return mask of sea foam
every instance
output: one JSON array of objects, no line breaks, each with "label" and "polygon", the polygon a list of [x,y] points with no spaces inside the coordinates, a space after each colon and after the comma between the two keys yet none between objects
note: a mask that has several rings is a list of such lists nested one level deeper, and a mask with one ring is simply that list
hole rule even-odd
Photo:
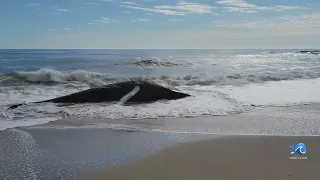
[{"label": "sea foam", "polygon": [[126,81],[132,79],[136,80],[140,79],[162,83],[172,86],[178,86],[185,85],[189,86],[200,85],[239,85],[253,83],[262,83],[272,81],[294,80],[299,79],[312,79],[320,77],[320,72],[307,69],[303,70],[299,69],[285,70],[253,72],[240,72],[218,73],[210,75],[194,75],[168,76],[164,75],[160,76],[147,76],[125,77],[119,77],[104,73],[89,72],[84,70],[78,70],[69,72],[65,72],[48,69],[41,69],[37,71],[21,72],[9,73],[4,75],[0,75],[0,85],[10,86],[11,85],[23,85],[39,83],[42,84],[63,84],[71,82],[90,85],[92,87],[96,87],[111,83]]}]

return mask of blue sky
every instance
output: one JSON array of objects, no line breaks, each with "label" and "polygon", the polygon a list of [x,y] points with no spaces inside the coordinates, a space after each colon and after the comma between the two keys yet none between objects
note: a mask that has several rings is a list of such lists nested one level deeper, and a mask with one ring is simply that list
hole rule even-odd
[{"label": "blue sky", "polygon": [[320,0],[197,0],[184,1],[176,0],[83,0],[0,0],[0,20],[1,24],[0,33],[0,48],[320,48]]}]

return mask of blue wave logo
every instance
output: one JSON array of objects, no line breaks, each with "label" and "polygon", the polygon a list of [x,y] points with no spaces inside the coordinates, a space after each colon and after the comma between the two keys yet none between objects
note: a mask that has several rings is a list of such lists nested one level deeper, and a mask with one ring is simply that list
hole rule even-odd
[{"label": "blue wave logo", "polygon": [[299,155],[302,155],[306,153],[307,152],[307,148],[305,144],[303,143],[299,143],[295,145],[293,143],[290,147],[290,154],[292,155],[296,153]]}]

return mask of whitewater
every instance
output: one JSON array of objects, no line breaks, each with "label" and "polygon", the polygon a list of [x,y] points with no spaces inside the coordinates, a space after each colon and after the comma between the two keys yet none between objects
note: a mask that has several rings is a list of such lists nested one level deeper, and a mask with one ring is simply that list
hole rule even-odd
[{"label": "whitewater", "polygon": [[[320,54],[315,51],[287,50],[0,50],[0,130],[16,127],[36,125],[68,117],[74,118],[127,119],[188,117],[211,116],[225,116],[242,113],[272,106],[291,106],[316,103],[320,103]],[[51,103],[35,104],[20,107],[14,110],[6,111],[7,107],[13,104],[40,101],[65,95],[90,88],[117,82],[125,81],[132,79],[142,79],[158,83],[192,95],[192,97],[173,101],[161,101],[148,104],[124,106],[116,103],[88,104],[73,105],[61,107]]]}]

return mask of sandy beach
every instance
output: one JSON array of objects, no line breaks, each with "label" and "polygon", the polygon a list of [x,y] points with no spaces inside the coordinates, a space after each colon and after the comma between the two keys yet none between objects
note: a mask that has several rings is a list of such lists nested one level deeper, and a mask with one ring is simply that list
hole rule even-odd
[{"label": "sandy beach", "polygon": [[[320,167],[320,157],[317,152],[320,152],[320,137],[310,137],[294,136],[288,137],[266,136],[229,136],[231,137],[216,138],[208,140],[202,140],[189,143],[182,143],[168,147],[150,156],[129,164],[108,168],[96,174],[91,174],[83,179],[92,180],[100,180],[104,179],[120,180],[124,180],[128,179],[133,180],[175,180],[179,179],[188,180],[210,180],[214,179],[235,180],[247,180],[251,179],[268,180],[272,179],[275,180],[314,180],[320,178],[319,165]],[[306,144],[308,150],[306,154],[300,157],[308,158],[303,160],[293,160],[288,157],[290,156],[289,149],[290,145],[299,142]],[[293,157],[299,157],[298,155]]]},{"label": "sandy beach", "polygon": [[23,179],[44,180],[48,179],[57,180],[65,179],[70,180],[79,178],[91,172],[97,171],[105,167],[133,161],[151,153],[166,145],[181,141],[193,135],[156,132],[136,132],[107,129],[99,129],[82,127],[66,128],[62,127],[51,128],[37,127],[8,129],[0,132],[0,179],[12,180],[17,179]]},{"label": "sandy beach", "polygon": [[[314,180],[319,179],[320,156],[316,153],[320,152],[320,136],[319,110],[320,106],[316,104],[303,106],[267,108],[237,115],[227,116],[184,118],[163,118],[159,119],[117,120],[69,118],[40,125],[10,129],[0,131],[0,179],[66,179],[70,180],[77,179],[130,179],[135,180],[156,179],[237,179],[254,180],[273,179]],[[289,146],[299,142],[305,143],[307,147],[307,160],[289,160]]]}]

